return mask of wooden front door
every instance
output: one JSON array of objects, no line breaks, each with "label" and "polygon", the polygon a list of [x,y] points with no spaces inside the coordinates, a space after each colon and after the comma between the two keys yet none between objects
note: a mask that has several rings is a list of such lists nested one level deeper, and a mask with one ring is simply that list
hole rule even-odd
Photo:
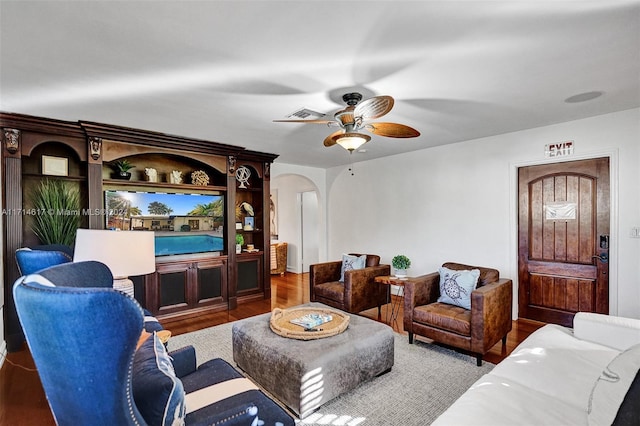
[{"label": "wooden front door", "polygon": [[609,158],[601,158],[526,167],[518,169],[519,193],[518,222],[519,256],[519,317],[571,326],[576,312],[581,311],[609,313],[608,295],[609,223]]}]

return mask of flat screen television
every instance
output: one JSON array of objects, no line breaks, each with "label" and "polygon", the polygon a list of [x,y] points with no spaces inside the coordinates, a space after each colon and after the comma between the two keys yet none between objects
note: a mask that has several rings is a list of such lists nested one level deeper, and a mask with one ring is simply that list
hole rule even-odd
[{"label": "flat screen television", "polygon": [[136,230],[155,231],[156,256],[222,251],[224,250],[224,195],[214,194],[192,194],[113,190],[105,191],[106,228],[117,230]]}]

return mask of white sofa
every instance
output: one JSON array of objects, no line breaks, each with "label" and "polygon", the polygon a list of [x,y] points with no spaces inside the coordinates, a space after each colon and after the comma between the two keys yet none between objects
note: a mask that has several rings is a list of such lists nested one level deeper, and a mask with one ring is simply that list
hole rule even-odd
[{"label": "white sofa", "polygon": [[[579,313],[575,316],[573,329],[554,325],[547,325],[534,332],[488,374],[482,377],[432,424],[440,426],[461,425],[588,425],[611,424],[627,392],[629,401],[640,385],[637,372],[640,367],[640,320],[587,313]],[[620,380],[610,381],[600,378],[604,369],[622,372]],[[631,414],[635,420],[628,424],[640,424],[640,413]],[[625,403],[625,411],[629,405],[639,406],[640,398],[635,397],[635,403]],[[628,391],[635,378],[635,383],[632,391]]]}]

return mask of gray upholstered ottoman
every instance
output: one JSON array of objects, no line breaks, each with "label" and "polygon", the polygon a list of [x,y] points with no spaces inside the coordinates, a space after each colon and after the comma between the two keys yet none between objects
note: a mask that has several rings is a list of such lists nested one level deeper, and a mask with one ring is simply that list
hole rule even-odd
[{"label": "gray upholstered ottoman", "polygon": [[[306,416],[323,404],[343,393],[355,388],[365,381],[390,370],[394,363],[394,338],[392,329],[388,325],[355,315],[350,315],[349,327],[344,332],[332,337],[305,341],[286,338],[275,334],[270,328],[269,321],[271,312],[236,322],[233,326],[233,357],[238,366],[261,386],[302,418]],[[304,306],[330,307],[317,303],[311,303]]]}]

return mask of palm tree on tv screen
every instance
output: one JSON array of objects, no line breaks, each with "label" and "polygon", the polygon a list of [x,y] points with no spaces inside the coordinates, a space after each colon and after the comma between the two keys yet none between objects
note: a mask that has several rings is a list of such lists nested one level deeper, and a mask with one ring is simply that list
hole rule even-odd
[{"label": "palm tree on tv screen", "polygon": [[206,216],[219,217],[223,216],[223,204],[222,199],[205,204],[197,204],[192,210],[187,213],[187,215],[196,216]]},{"label": "palm tree on tv screen", "polygon": [[160,202],[154,201],[149,204],[147,209],[150,214],[157,215],[168,215],[173,212],[173,209],[172,209],[165,204]]}]

